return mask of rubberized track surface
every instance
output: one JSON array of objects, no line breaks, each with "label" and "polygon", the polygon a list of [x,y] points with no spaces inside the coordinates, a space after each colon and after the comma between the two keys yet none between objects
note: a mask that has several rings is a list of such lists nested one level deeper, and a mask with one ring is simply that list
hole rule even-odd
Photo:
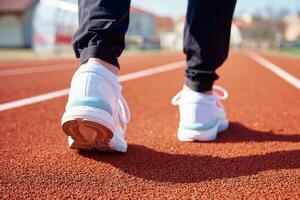
[{"label": "rubberized track surface", "polygon": [[[129,81],[123,83],[123,93],[127,100],[133,116],[126,137],[130,145],[127,154],[105,153],[79,153],[66,148],[66,137],[61,131],[60,120],[67,98],[63,97],[39,103],[0,112],[0,199],[62,199],[67,198],[82,199],[154,199],[239,199],[243,198],[260,199],[300,199],[300,91],[266,69],[242,52],[233,52],[219,72],[221,79],[216,82],[229,90],[230,98],[224,103],[231,123],[229,130],[219,135],[218,141],[209,143],[184,143],[177,141],[176,134],[178,119],[177,108],[170,105],[171,98],[181,89],[184,68]],[[70,65],[70,70],[7,76],[0,77],[0,104],[68,87],[77,62],[72,60],[56,61],[35,61],[0,63],[0,70],[63,64]],[[124,56],[121,60],[123,74],[178,61],[184,58],[181,54],[159,54],[154,53],[136,56]],[[262,56],[300,79],[300,59],[261,54]]]}]

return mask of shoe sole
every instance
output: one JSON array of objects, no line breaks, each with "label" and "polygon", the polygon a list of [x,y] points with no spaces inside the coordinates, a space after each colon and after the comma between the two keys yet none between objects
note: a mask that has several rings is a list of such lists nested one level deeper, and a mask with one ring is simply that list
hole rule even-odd
[{"label": "shoe sole", "polygon": [[69,148],[80,150],[92,150],[111,151],[115,151],[110,146],[110,142],[113,137],[113,131],[112,125],[113,123],[111,115],[104,111],[99,109],[95,109],[87,106],[79,106],[68,110],[63,114],[62,119],[62,128],[65,134],[71,137],[72,139],[68,141],[73,144],[69,144]]},{"label": "shoe sole", "polygon": [[113,135],[112,131],[106,127],[100,124],[90,121],[82,119],[74,119],[76,120],[71,120],[64,123],[63,122],[62,128],[65,134],[69,136],[74,140],[70,146],[70,148],[74,149],[83,150],[94,150],[109,151],[113,151],[109,145]]},{"label": "shoe sole", "polygon": [[212,141],[216,140],[218,133],[222,132],[228,129],[229,124],[228,120],[223,120],[219,122],[218,123],[215,127],[205,130],[196,130],[180,128],[178,130],[177,136],[179,141],[188,142],[197,141],[201,141],[203,142],[208,141]]}]

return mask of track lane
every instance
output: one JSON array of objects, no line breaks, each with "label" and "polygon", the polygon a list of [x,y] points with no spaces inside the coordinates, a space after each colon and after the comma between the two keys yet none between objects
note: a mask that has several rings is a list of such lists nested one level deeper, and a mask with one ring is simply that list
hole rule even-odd
[{"label": "track lane", "polygon": [[265,58],[277,65],[281,67],[283,69],[297,77],[299,80],[300,78],[300,57],[294,57],[281,55],[265,54],[260,54]]},{"label": "track lane", "polygon": [[[68,95],[69,91],[69,88],[64,88],[66,89],[62,89],[51,92],[46,93],[25,98],[10,102],[2,104],[0,104],[0,112],[7,110],[14,109],[20,107],[37,103],[50,100]],[[119,76],[119,81],[120,83],[149,76],[174,70],[185,67],[185,61],[178,61],[174,63],[171,63],[159,66],[148,69],[138,71]]]},{"label": "track lane", "polygon": [[37,67],[53,65],[57,65],[64,64],[68,65],[69,64],[73,65],[74,64],[78,64],[78,60],[77,62],[74,58],[66,58],[64,59],[61,58],[57,59],[41,59],[29,60],[25,60],[11,61],[13,60],[7,61],[1,60],[0,63],[0,72],[1,70],[12,69],[24,69],[33,67]]},{"label": "track lane", "polygon": [[[0,89],[1,93],[0,98],[0,104],[3,103],[19,99],[37,95],[52,91],[59,90],[63,88],[69,87],[71,79],[76,69],[74,66],[70,65],[70,70],[58,71],[52,71],[45,73],[41,73],[27,74],[14,76],[0,77]],[[145,69],[182,60],[183,59],[183,55],[179,53],[175,53],[163,55],[158,55],[155,53],[147,55],[136,55],[136,56],[130,55],[122,57],[120,61],[122,67],[121,74],[124,74]],[[143,60],[143,64],[138,60],[140,59]],[[157,56],[157,58],[153,58],[153,56]],[[70,64],[77,64],[74,62]],[[137,56],[139,59],[136,59]]]},{"label": "track lane", "polygon": [[290,84],[292,86],[300,90],[300,79],[293,75],[288,72],[281,67],[273,63],[259,55],[253,52],[247,52],[246,54],[252,59],[254,60],[262,66],[267,69],[271,72],[279,77],[283,80]]},{"label": "track lane", "polygon": [[[37,67],[38,68],[42,66],[43,67],[51,65],[59,65],[63,64],[70,65],[79,65],[79,60],[72,57],[68,58],[62,58],[54,59],[56,58],[47,59],[43,59],[23,60],[19,60],[15,61],[9,60],[10,61],[0,60],[0,72],[1,70],[12,69],[24,69],[28,68]],[[159,58],[168,57],[173,57],[179,54],[178,52],[140,52],[142,53],[127,52],[125,51],[119,59],[121,63],[137,63],[133,60],[138,57],[142,59],[145,62],[153,61],[154,58],[161,59]]]},{"label": "track lane", "polygon": [[65,147],[66,139],[59,127],[59,121],[65,103],[66,97],[0,113],[0,119],[5,126],[0,127],[1,136],[0,141],[1,165],[0,176],[1,184],[0,195],[10,198],[65,198],[69,197],[80,198],[137,198],[141,199],[158,198],[236,198],[295,198],[299,197],[298,185],[300,184],[299,119],[299,92],[243,54],[233,54],[220,70],[221,79],[217,83],[226,87],[230,93],[230,99],[225,103],[231,122],[230,130],[220,135],[218,141],[211,143],[181,143],[176,140],[176,128],[178,121],[177,109],[170,104],[171,99],[181,87],[183,80],[183,69],[131,81],[124,83],[124,94],[132,110],[133,120],[129,127],[127,138],[129,142],[129,152],[123,155],[99,153],[79,155]]}]

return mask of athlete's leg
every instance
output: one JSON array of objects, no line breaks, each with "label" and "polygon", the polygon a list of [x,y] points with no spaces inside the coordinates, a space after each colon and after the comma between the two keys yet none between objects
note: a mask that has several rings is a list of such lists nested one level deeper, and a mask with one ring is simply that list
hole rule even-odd
[{"label": "athlete's leg", "polygon": [[212,92],[214,82],[219,76],[214,72],[227,58],[228,53],[232,16],[234,11],[236,0],[189,0],[184,36],[184,51],[186,55],[187,61],[186,77],[184,89],[179,94],[174,97],[172,101],[174,105],[179,105],[180,115],[180,122],[178,132],[178,139],[182,141],[208,141],[215,140],[218,133],[227,129],[229,124],[225,112],[220,100],[227,98],[227,92],[223,87],[214,87],[224,92],[223,98]]},{"label": "athlete's leg", "polygon": [[194,91],[203,92],[211,90],[214,82],[219,76],[214,72],[224,62],[227,57],[228,53],[231,26],[233,13],[235,8],[236,0],[189,0],[184,34],[184,51],[186,55],[187,63],[186,78],[185,85]]},{"label": "athlete's leg", "polygon": [[119,66],[118,59],[122,52],[125,46],[124,37],[125,39],[125,34],[128,28],[129,20],[130,0],[79,0],[79,28],[73,38],[73,47],[77,57],[80,58],[82,64],[90,58],[98,58],[107,62],[115,66]]},{"label": "athlete's leg", "polygon": [[127,150],[127,144],[124,138],[125,130],[126,125],[130,119],[130,115],[128,107],[125,100],[122,96],[121,91],[122,87],[119,83],[117,74],[119,65],[118,59],[124,48],[124,38],[128,27],[129,17],[130,0],[79,0],[79,28],[74,37],[73,45],[76,55],[81,61],[81,65],[74,75],[72,79],[67,106],[61,121],[63,130],[69,137],[69,146],[74,149],[109,150],[124,152]]}]

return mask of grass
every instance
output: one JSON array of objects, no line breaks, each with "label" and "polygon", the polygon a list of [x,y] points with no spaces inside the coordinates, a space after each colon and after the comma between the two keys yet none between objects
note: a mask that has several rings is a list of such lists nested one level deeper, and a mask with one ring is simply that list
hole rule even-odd
[{"label": "grass", "polygon": [[271,48],[270,53],[273,53],[283,55],[289,56],[298,57],[300,58],[300,50],[299,48],[295,49],[297,48],[292,48],[290,49],[282,49],[284,50],[272,49]]},{"label": "grass", "polygon": [[73,52],[70,51],[61,53],[62,52],[56,52],[58,53],[53,52],[49,53],[48,52],[42,53],[37,53],[35,52],[31,49],[19,49],[15,48],[9,49],[3,48],[1,49],[0,50],[0,60],[4,61],[17,60],[25,60],[49,58],[61,57],[59,58],[66,57],[70,57],[74,56]]},{"label": "grass", "polygon": [[21,60],[34,57],[34,52],[32,50],[28,49],[0,49],[0,60],[10,60],[23,59]]},{"label": "grass", "polygon": [[285,53],[297,56],[300,56],[300,49],[288,49],[290,50],[285,50]]},{"label": "grass", "polygon": [[[64,52],[51,52],[37,53],[33,51],[35,50],[29,49],[7,49],[3,48],[2,50],[0,47],[0,60],[5,61],[29,60],[33,59],[37,59],[58,58],[56,57],[63,58],[68,57],[75,58],[74,54],[72,50],[68,50]],[[125,49],[124,54],[127,55],[134,55],[146,53],[152,52],[150,53],[174,52],[178,52],[176,51],[170,51],[157,49],[153,50],[130,49],[129,49]]]}]

